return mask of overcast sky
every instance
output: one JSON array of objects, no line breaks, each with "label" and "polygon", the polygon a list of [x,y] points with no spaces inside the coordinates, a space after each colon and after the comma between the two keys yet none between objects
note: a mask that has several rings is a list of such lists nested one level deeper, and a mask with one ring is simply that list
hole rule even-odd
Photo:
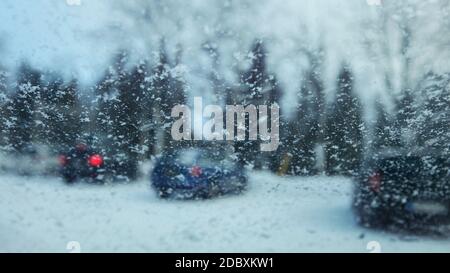
[{"label": "overcast sky", "polygon": [[106,40],[103,44],[101,39],[92,39],[88,38],[99,34],[97,30],[108,24],[108,13],[104,1],[90,0],[82,0],[81,5],[69,5],[78,0],[1,0],[0,5],[0,36],[3,44],[1,52],[2,62],[8,66],[15,67],[23,60],[27,60],[33,65],[40,68],[53,68],[67,74],[74,72],[79,73],[82,78],[89,81],[104,62],[112,47],[108,45]]},{"label": "overcast sky", "polygon": [[[117,48],[127,48],[135,55],[150,57],[158,49],[159,37],[165,35],[172,58],[174,45],[180,42],[184,48],[183,62],[186,66],[186,78],[192,92],[202,92],[207,83],[205,79],[211,70],[207,54],[200,46],[206,41],[211,40],[214,27],[222,23],[235,34],[229,39],[220,41],[221,64],[224,76],[233,78],[237,75],[233,63],[246,56],[254,38],[266,38],[268,51],[268,68],[276,74],[283,89],[288,95],[284,100],[291,101],[301,82],[301,73],[305,66],[305,57],[298,50],[299,41],[305,40],[313,48],[320,42],[326,49],[326,65],[323,77],[329,90],[334,89],[337,72],[343,61],[351,61],[356,75],[356,88],[363,98],[370,102],[383,88],[382,74],[377,71],[372,58],[361,45],[367,33],[362,22],[375,14],[380,7],[375,0],[234,0],[234,9],[222,19],[217,18],[228,3],[223,0],[195,0],[187,1],[163,0],[165,8],[159,11],[152,5],[153,24],[140,26],[136,19],[143,10],[144,3],[159,1],[88,0],[0,0],[0,39],[3,45],[0,49],[0,64],[15,68],[24,59],[40,69],[52,68],[69,76],[74,72],[82,82],[90,84],[101,76]],[[133,11],[125,16],[123,10]],[[394,44],[399,41],[394,38],[390,43]],[[419,51],[418,57],[425,55]],[[431,6],[432,11],[439,9]]]}]

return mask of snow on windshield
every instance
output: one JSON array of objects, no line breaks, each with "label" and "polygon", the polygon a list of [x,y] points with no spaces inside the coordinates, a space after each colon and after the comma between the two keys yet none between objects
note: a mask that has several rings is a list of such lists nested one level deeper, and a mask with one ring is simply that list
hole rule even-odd
[{"label": "snow on windshield", "polygon": [[[450,54],[450,3],[446,0],[411,0],[407,1],[355,0],[342,1],[322,0],[207,0],[140,0],[132,1],[110,0],[2,0],[0,5],[0,204],[5,212],[0,218],[0,225],[7,229],[0,234],[0,251],[66,251],[65,242],[77,242],[88,251],[268,251],[272,252],[343,251],[366,252],[371,242],[376,242],[387,251],[450,251],[447,236],[435,241],[433,235],[450,232]],[[110,231],[98,234],[97,222],[108,224]],[[176,166],[173,154],[188,166]],[[54,238],[38,239],[41,234],[56,234]],[[82,225],[78,228],[72,227],[75,220]],[[204,171],[212,166],[215,172]]]}]

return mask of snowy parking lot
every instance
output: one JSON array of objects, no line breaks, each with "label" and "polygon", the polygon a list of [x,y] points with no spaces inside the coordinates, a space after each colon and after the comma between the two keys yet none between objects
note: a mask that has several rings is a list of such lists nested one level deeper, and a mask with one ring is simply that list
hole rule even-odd
[{"label": "snowy parking lot", "polygon": [[31,178],[6,175],[0,176],[0,252],[68,252],[68,242],[78,242],[81,252],[370,252],[367,246],[379,246],[382,252],[450,252],[450,239],[398,234],[364,229],[356,225],[350,208],[351,194],[351,181],[345,178],[309,177],[281,178],[265,172],[251,173],[249,190],[245,194],[201,201],[160,200],[149,186],[149,182],[144,180],[131,184],[108,185],[104,186],[80,184],[69,186],[56,178]]}]

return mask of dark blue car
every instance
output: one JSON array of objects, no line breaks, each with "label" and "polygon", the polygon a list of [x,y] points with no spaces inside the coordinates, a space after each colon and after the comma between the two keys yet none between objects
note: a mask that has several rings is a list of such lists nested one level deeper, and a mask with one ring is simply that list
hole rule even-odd
[{"label": "dark blue car", "polygon": [[158,158],[154,169],[151,176],[152,185],[156,190],[160,197],[165,198],[191,199],[204,198],[231,193],[240,193],[247,187],[247,177],[243,167],[234,158],[230,148],[226,147],[193,148],[188,148],[170,152],[166,152]]}]

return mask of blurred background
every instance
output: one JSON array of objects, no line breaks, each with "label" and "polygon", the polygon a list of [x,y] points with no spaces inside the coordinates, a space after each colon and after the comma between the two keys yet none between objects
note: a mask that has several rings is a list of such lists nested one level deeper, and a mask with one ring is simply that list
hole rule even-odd
[{"label": "blurred background", "polygon": [[0,81],[0,146],[3,153],[25,153],[32,146],[43,146],[47,153],[56,154],[74,144],[77,139],[86,139],[118,162],[132,162],[118,173],[135,178],[138,164],[172,145],[170,135],[170,109],[177,103],[191,103],[194,95],[201,95],[208,102],[219,104],[279,103],[281,107],[281,145],[277,152],[258,154],[255,143],[242,143],[238,148],[239,156],[253,167],[269,169],[278,174],[311,175],[319,173],[347,175],[353,173],[363,158],[381,147],[417,146],[433,138],[432,145],[442,144],[438,138],[447,136],[445,132],[429,136],[428,113],[448,112],[448,88],[431,94],[423,92],[425,85],[435,84],[444,86],[448,80],[449,37],[447,33],[450,27],[448,1],[370,1],[362,0],[340,1],[202,1],[148,0],[126,1],[41,0],[32,2],[6,0],[1,2],[0,51],[1,76]]}]

